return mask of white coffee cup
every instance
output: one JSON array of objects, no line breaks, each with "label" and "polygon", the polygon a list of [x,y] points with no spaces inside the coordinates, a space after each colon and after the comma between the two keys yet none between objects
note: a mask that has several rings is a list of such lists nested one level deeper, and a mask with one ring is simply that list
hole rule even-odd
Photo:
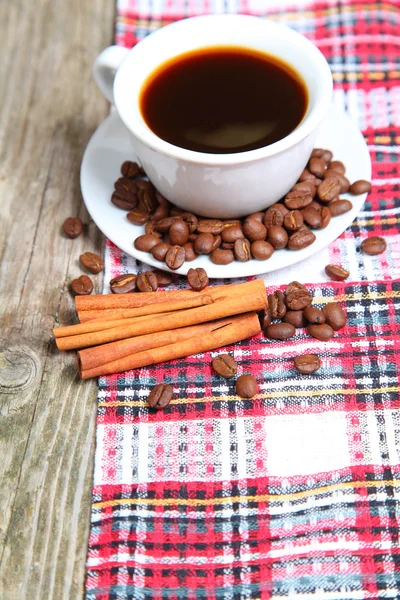
[{"label": "white coffee cup", "polygon": [[[109,101],[114,103],[121,119],[130,133],[134,151],[153,184],[165,197],[183,209],[204,216],[223,218],[234,218],[262,210],[282,198],[295,183],[307,162],[315,142],[318,128],[330,104],[332,93],[332,78],[328,64],[319,50],[301,34],[272,21],[246,15],[210,15],[181,20],[160,29],[148,36],[130,50],[112,45],[99,55],[93,66],[94,77],[99,87]],[[139,99],[142,86],[149,74],[165,61],[194,49],[218,45],[225,46],[240,46],[266,52],[290,64],[303,78],[309,94],[307,111],[301,123],[286,137],[270,145],[251,151],[227,154],[201,153],[175,146],[159,137],[147,126],[140,112]]]}]

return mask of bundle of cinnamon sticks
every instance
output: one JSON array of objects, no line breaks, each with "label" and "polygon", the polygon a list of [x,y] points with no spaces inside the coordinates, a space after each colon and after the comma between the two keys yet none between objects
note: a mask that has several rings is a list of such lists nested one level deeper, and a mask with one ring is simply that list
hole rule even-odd
[{"label": "bundle of cinnamon sticks", "polygon": [[185,290],[119,295],[76,296],[76,308],[80,324],[53,329],[57,347],[61,350],[78,350],[78,366],[81,378],[85,379],[96,376],[117,373],[211,350],[243,340],[259,333],[261,329],[257,312],[265,308],[267,300],[265,286],[262,280],[255,280],[248,283],[209,287],[200,292]]}]

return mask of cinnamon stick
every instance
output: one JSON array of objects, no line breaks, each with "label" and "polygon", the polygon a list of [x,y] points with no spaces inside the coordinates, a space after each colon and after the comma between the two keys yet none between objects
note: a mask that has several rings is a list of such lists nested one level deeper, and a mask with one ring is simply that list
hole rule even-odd
[{"label": "cinnamon stick", "polygon": [[94,332],[130,324],[148,319],[150,315],[158,314],[159,316],[179,310],[207,305],[215,301],[210,296],[202,295],[191,299],[173,302],[168,302],[157,305],[152,305],[136,309],[123,309],[119,319],[101,318],[70,326],[54,328],[53,331],[55,338],[58,338]]},{"label": "cinnamon stick", "polygon": [[251,313],[232,318],[230,322],[222,326],[217,324],[215,329],[202,336],[198,335],[187,340],[139,352],[92,369],[82,370],[78,357],[78,365],[80,373],[82,379],[87,379],[94,376],[111,374],[146,366],[212,350],[243,340],[259,333],[261,329],[259,319],[255,313]]},{"label": "cinnamon stick", "polygon": [[183,341],[194,337],[206,335],[219,326],[225,325],[241,317],[228,317],[228,318],[186,327],[174,330],[148,334],[122,340],[85,349],[78,352],[81,371],[89,370],[139,352]]},{"label": "cinnamon stick", "polygon": [[149,292],[118,295],[118,294],[93,295],[89,296],[76,296],[75,302],[77,311],[79,315],[83,312],[88,311],[98,311],[112,309],[140,308],[152,304],[158,304],[164,302],[171,302],[183,300],[206,294],[212,296],[213,298],[226,296],[228,291],[231,294],[238,292],[244,286],[256,286],[263,282],[260,280],[254,280],[243,284],[234,284],[219,286],[210,286],[199,292],[192,290],[180,290],[162,291],[155,293]]},{"label": "cinnamon stick", "polygon": [[[241,284],[244,294],[233,294],[222,301],[196,308],[171,313],[162,316],[158,315],[150,316],[148,320],[141,322],[96,332],[60,338],[56,338],[56,344],[60,350],[67,350],[78,349],[102,344],[140,335],[162,331],[170,330],[214,320],[251,311],[259,311],[266,307],[265,287],[262,280],[257,280],[248,284]],[[247,293],[250,288],[251,292]]]}]

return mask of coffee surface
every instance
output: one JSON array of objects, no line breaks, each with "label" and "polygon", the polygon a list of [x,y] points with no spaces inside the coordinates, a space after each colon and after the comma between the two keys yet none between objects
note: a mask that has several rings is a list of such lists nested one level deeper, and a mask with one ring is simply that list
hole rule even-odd
[{"label": "coffee surface", "polygon": [[260,52],[240,47],[209,47],[178,56],[163,64],[150,75],[143,85],[140,98],[140,110],[147,125],[157,136],[176,146],[200,152],[219,154],[244,152],[269,145],[285,137],[294,130],[303,118],[307,108],[308,95],[305,85],[300,76],[290,66],[276,58]]}]

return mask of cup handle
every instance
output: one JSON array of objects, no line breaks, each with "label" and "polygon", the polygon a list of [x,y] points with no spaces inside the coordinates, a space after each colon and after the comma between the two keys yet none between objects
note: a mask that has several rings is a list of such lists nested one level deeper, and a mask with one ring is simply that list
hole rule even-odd
[{"label": "cup handle", "polygon": [[95,81],[100,90],[110,103],[114,104],[113,87],[115,75],[122,61],[128,53],[128,49],[123,47],[114,45],[107,48],[95,59],[92,69],[92,73]]}]

